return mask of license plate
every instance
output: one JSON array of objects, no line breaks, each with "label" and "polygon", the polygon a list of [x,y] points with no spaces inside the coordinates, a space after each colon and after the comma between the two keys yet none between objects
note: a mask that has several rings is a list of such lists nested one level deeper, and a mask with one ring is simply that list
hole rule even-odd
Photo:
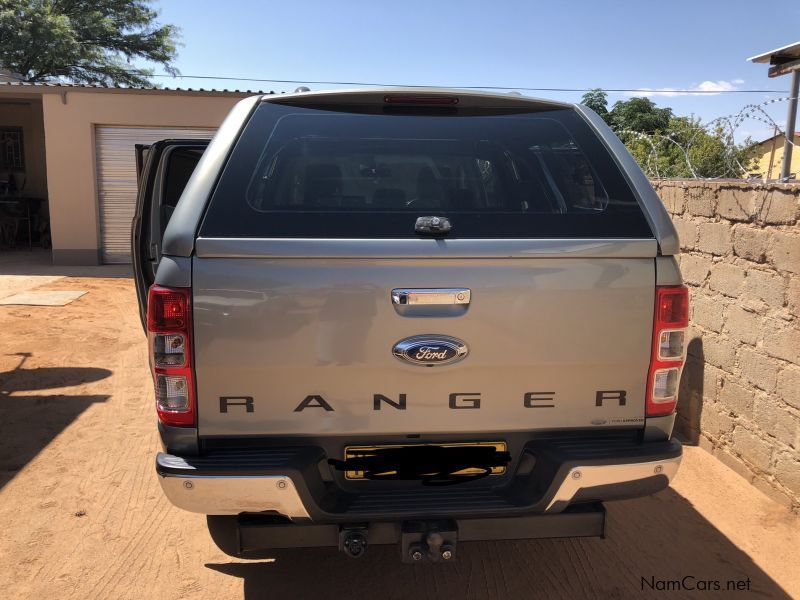
[{"label": "license plate", "polygon": [[[347,460],[380,449],[399,449],[420,446],[420,444],[410,444],[406,445],[384,445],[362,446],[349,446],[345,448],[345,454],[344,459]],[[475,442],[473,443],[454,443],[432,444],[436,446],[457,448],[462,447],[467,447],[488,446],[493,447],[499,452],[505,452],[507,447],[505,442]],[[365,479],[363,471],[345,471],[345,477],[349,480],[354,480]],[[474,468],[465,468],[451,475],[466,475],[483,473],[484,469]],[[496,466],[491,468],[490,475],[500,475],[506,472],[506,466]],[[395,471],[386,471],[385,475],[395,474]]]}]

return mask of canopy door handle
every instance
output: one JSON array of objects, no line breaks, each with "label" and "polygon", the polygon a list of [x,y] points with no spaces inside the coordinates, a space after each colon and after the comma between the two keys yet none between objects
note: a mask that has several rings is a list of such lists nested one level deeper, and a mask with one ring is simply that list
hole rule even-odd
[{"label": "canopy door handle", "polygon": [[471,293],[469,289],[465,288],[400,288],[392,290],[392,302],[396,305],[467,305],[470,303]]}]

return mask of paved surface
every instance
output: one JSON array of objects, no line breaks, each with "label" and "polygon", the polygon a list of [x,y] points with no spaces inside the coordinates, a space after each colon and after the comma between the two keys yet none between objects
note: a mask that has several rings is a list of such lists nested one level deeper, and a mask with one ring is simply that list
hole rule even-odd
[{"label": "paved surface", "polygon": [[39,306],[63,306],[75,300],[85,294],[86,292],[79,290],[29,291],[27,291],[0,298],[0,305],[16,305]]},{"label": "paved surface", "polygon": [[0,299],[10,297],[19,293],[24,293],[29,290],[57,280],[61,278],[60,276],[36,275],[14,275],[4,274],[0,276]]},{"label": "paved surface", "polygon": [[[401,565],[396,548],[374,547],[358,562],[326,549],[275,553],[274,561],[238,561],[221,554],[208,538],[204,517],[175,510],[164,500],[153,472],[153,456],[158,444],[144,337],[139,326],[131,280],[63,277],[34,289],[87,290],[87,294],[65,307],[0,306],[0,566],[0,587],[4,598],[128,598],[135,599],[212,598],[475,598],[625,598],[642,596],[642,577],[663,589],[671,579],[702,587],[701,581],[749,580],[750,593],[684,591],[644,593],[659,598],[800,597],[798,520],[699,448],[687,448],[684,464],[672,488],[652,498],[609,504],[608,539],[523,541],[462,544],[459,562],[451,565]],[[3,294],[5,277],[0,275],[0,298]]]}]

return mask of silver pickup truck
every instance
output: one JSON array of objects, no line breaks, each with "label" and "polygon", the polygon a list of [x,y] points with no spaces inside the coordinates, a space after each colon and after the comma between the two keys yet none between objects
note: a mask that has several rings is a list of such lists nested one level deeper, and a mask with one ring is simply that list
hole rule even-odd
[{"label": "silver pickup truck", "polygon": [[142,322],[147,332],[162,450],[155,466],[164,494],[179,508],[207,515],[212,538],[228,554],[254,558],[273,548],[337,546],[350,557],[363,556],[370,544],[399,544],[403,561],[454,561],[459,541],[604,535],[604,501],[648,495],[665,488],[678,469],[682,447],[671,435],[687,340],[688,298],[675,257],[680,249],[675,229],[650,184],[613,132],[587,107],[512,95],[446,90],[371,89],[252,97],[237,103],[211,141],[167,140],[139,149],[140,188],[133,228],[133,257]]}]

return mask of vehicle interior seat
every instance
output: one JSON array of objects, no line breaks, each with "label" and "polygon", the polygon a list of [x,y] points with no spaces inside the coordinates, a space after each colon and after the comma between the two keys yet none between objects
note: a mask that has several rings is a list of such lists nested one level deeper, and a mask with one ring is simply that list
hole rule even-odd
[{"label": "vehicle interior seat", "polygon": [[307,164],[305,178],[304,204],[308,207],[338,206],[341,202],[342,192],[342,174],[339,166],[332,163]]}]

